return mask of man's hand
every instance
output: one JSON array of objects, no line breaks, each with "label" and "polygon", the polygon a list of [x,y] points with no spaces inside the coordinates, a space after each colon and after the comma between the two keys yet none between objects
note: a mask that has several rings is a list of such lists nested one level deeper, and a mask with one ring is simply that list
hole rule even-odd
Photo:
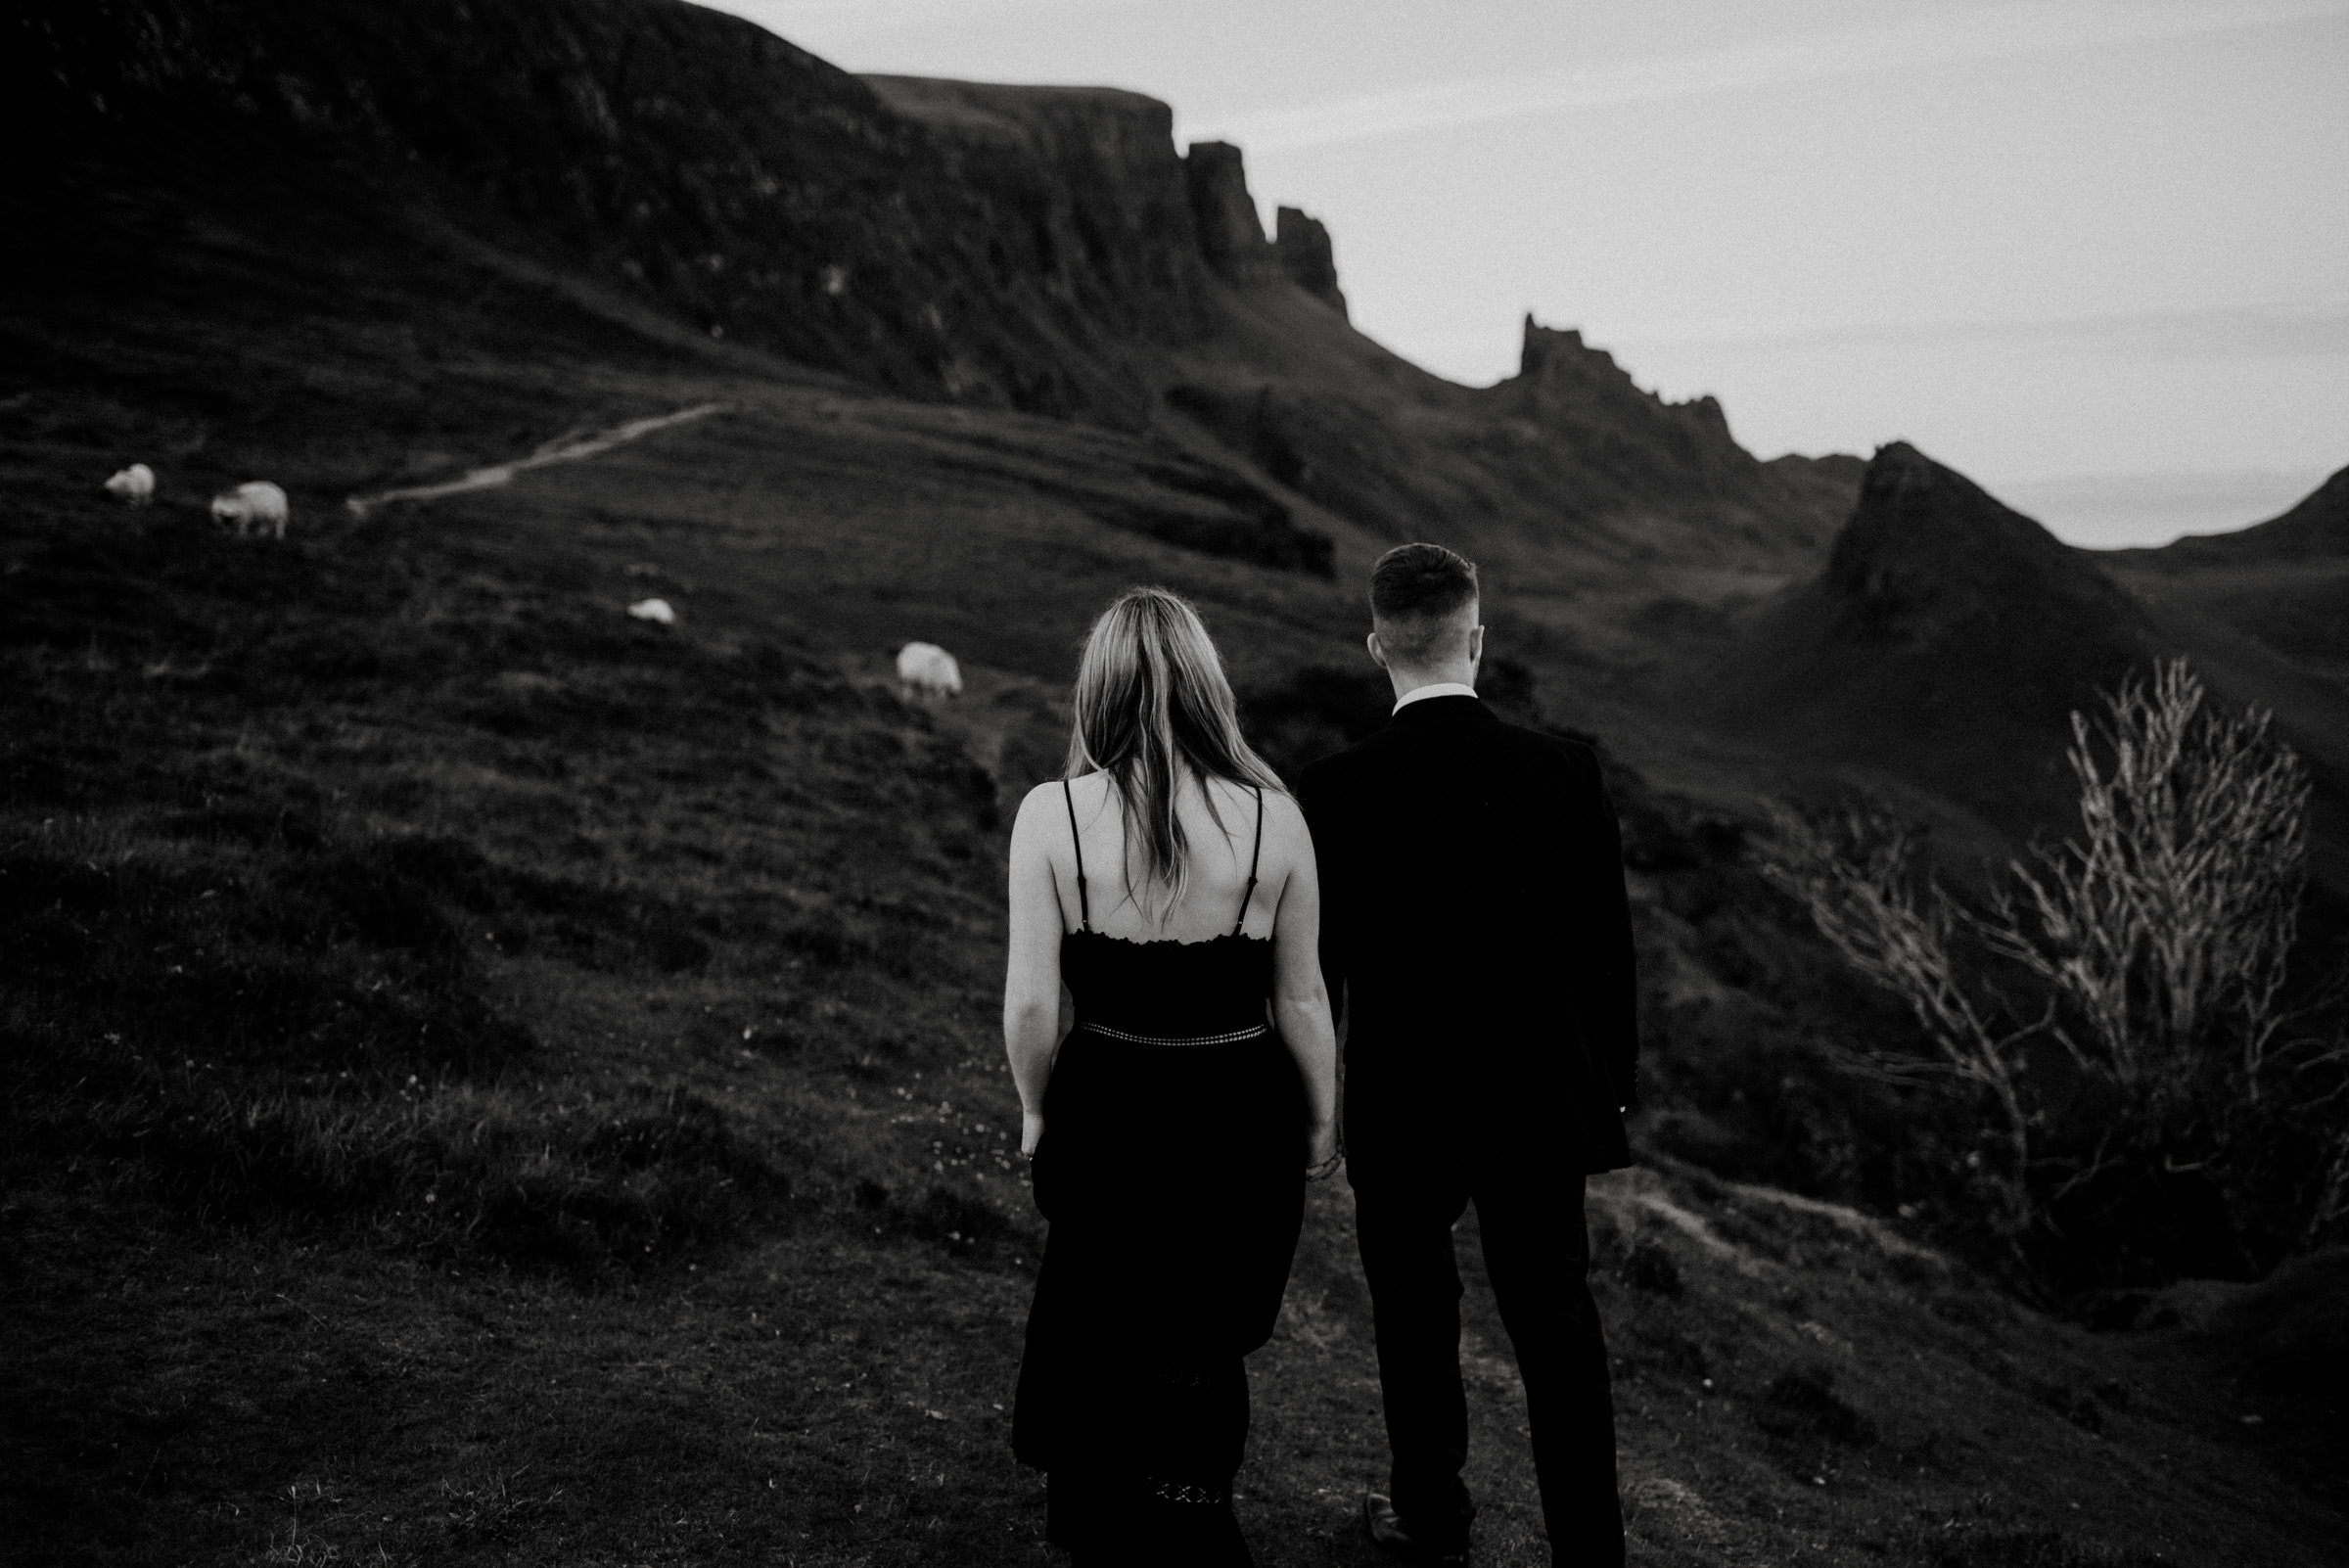
[{"label": "man's hand", "polygon": [[1020,1152],[1024,1158],[1033,1160],[1042,1135],[1044,1123],[1041,1112],[1023,1109]]},{"label": "man's hand", "polygon": [[1311,1180],[1333,1173],[1338,1154],[1338,1130],[1335,1121],[1315,1124],[1309,1129],[1307,1168]]}]

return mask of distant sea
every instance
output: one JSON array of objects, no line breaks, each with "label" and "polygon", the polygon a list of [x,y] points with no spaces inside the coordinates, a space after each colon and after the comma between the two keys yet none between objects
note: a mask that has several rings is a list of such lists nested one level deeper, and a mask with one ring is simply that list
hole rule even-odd
[{"label": "distant sea", "polygon": [[1988,484],[1999,499],[2040,522],[2065,541],[2088,549],[2163,545],[2183,534],[2230,531],[2268,520],[2287,509],[2325,481],[2325,472],[2248,471],[2082,476]]}]

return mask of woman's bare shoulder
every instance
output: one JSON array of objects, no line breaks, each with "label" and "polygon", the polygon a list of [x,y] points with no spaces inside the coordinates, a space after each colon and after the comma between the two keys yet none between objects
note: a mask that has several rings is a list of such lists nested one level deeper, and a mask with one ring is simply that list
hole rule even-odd
[{"label": "woman's bare shoulder", "polygon": [[1080,806],[1103,793],[1107,775],[1099,770],[1082,774],[1046,779],[1033,786],[1025,798],[1025,802],[1046,801],[1057,806],[1064,800],[1064,794],[1072,795]]},{"label": "woman's bare shoulder", "polygon": [[1285,790],[1267,789],[1263,796],[1263,831],[1267,853],[1288,854],[1303,851],[1310,852],[1312,839],[1303,810],[1294,797]]},{"label": "woman's bare shoulder", "polygon": [[1061,814],[1064,808],[1063,781],[1049,780],[1035,785],[1024,797],[1015,818],[1014,827],[1014,841],[1033,836],[1052,818]]}]

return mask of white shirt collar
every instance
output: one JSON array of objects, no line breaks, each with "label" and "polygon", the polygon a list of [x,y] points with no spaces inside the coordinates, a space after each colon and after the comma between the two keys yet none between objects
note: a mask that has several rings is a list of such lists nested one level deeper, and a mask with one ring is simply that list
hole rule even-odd
[{"label": "white shirt collar", "polygon": [[1399,699],[1391,712],[1399,712],[1403,707],[1425,699],[1455,696],[1476,697],[1476,692],[1472,685],[1456,682],[1442,682],[1415,688]]}]

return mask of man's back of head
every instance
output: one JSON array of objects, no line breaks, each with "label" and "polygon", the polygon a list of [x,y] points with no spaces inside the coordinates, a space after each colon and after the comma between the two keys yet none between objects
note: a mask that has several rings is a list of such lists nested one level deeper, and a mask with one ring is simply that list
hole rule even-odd
[{"label": "man's back of head", "polygon": [[1377,561],[1371,576],[1370,601],[1375,640],[1374,655],[1393,671],[1434,674],[1476,661],[1471,642],[1478,625],[1479,591],[1476,566],[1452,550],[1431,543],[1410,543],[1390,550]]}]

